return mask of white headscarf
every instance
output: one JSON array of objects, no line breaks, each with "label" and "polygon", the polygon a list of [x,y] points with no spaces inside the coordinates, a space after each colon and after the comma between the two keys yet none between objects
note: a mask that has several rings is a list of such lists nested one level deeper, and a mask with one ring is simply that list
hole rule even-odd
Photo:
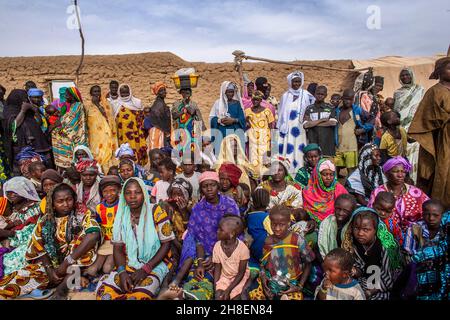
[{"label": "white headscarf", "polygon": [[6,182],[3,186],[3,191],[7,198],[7,192],[13,192],[22,197],[29,200],[37,202],[41,200],[38,195],[34,185],[30,180],[22,176],[17,176],[19,177],[14,177]]},{"label": "white headscarf", "polygon": [[[394,110],[400,112],[401,118],[401,126],[408,130],[414,117],[416,111],[424,95],[424,88],[418,84],[416,84],[416,80],[415,75],[412,68],[403,68],[399,75],[399,81],[402,87],[394,92],[394,98],[395,102],[394,106]],[[404,70],[408,71],[411,77],[411,84],[406,84],[401,81],[400,76]]]},{"label": "white headscarf", "polygon": [[[287,78],[289,89],[288,91],[284,93],[281,99],[279,110],[279,117],[277,126],[281,133],[286,134],[289,128],[288,125],[289,118],[289,114],[292,110],[288,108],[293,102],[294,96],[300,96],[296,101],[296,109],[299,114],[300,112],[299,125],[303,122],[303,117],[306,107],[315,102],[315,98],[306,90],[302,89],[304,82],[304,74],[299,71],[295,71],[287,76]],[[294,90],[292,87],[292,80],[296,78],[300,78],[302,83],[298,90]]]},{"label": "white headscarf", "polygon": [[[120,111],[120,107],[123,106],[127,108],[128,109],[135,111],[139,111],[143,110],[143,108],[142,103],[140,99],[136,98],[132,95],[132,90],[130,85],[126,84],[122,84],[119,88],[119,96],[117,104],[119,107],[114,112],[115,118]],[[125,86],[129,88],[129,96],[125,97],[121,97],[120,94],[120,89],[124,87],[126,87]]]},{"label": "white headscarf", "polygon": [[241,97],[238,86],[234,83],[229,81],[224,81],[221,86],[220,93],[220,97],[214,104],[212,109],[210,113],[210,118],[217,117],[220,119],[224,118],[228,116],[228,100],[225,93],[227,90],[229,86],[233,86],[235,91],[234,90],[234,94],[233,99],[239,101],[239,102],[242,108],[242,102]]}]

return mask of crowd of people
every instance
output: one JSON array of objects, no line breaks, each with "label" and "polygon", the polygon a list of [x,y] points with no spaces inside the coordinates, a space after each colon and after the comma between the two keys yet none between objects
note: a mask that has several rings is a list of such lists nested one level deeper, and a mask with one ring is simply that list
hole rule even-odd
[{"label": "crowd of people", "polygon": [[190,85],[179,89],[181,97],[171,107],[166,104],[167,85],[161,81],[153,85],[154,103],[147,107],[135,96],[130,85],[111,81],[107,93],[98,85],[91,87],[88,99],[75,87],[61,88],[58,99],[49,102],[33,81],[28,81],[23,89],[8,90],[0,85],[0,183],[0,299],[67,299],[71,292],[93,292],[97,300],[213,300],[448,300],[450,281],[449,245],[450,219],[450,57],[437,60],[431,78],[439,81],[427,91],[416,81],[412,69],[404,68],[399,75],[400,87],[391,98],[381,97],[384,78],[370,70],[357,78],[354,87],[329,96],[326,85],[312,83],[304,90],[304,74],[296,70],[287,76],[288,88],[279,101],[271,94],[272,84],[263,76],[252,81],[244,77],[242,86],[230,81],[223,82],[206,124]]}]

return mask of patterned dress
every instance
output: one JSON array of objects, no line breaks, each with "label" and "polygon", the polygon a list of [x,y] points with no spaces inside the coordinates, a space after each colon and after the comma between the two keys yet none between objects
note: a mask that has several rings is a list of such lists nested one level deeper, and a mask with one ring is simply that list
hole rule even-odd
[{"label": "patterned dress", "polygon": [[267,157],[267,153],[271,150],[271,134],[269,125],[275,121],[273,114],[269,109],[265,109],[261,112],[255,113],[251,108],[245,109],[245,116],[248,120],[250,124],[250,127],[247,132],[249,141],[249,158],[252,165],[260,171],[259,174],[262,175],[264,168],[264,157]]},{"label": "patterned dress", "polygon": [[[134,287],[130,293],[124,293],[120,287],[120,277],[118,271],[112,271],[109,275],[105,275],[99,282],[96,292],[97,300],[154,300],[157,296],[163,279],[155,272],[153,272],[144,279],[143,279],[141,283]],[[157,210],[160,206],[155,206],[153,212],[153,218],[158,236],[161,243],[165,243],[175,239],[175,235],[168,215],[164,210]],[[170,270],[172,267],[172,253],[169,251],[168,255],[164,258],[162,263],[166,264]],[[126,271],[131,274],[137,270],[127,265],[126,267]]]},{"label": "patterned dress", "polygon": [[95,158],[102,167],[103,171],[106,172],[112,166],[117,164],[114,155],[114,153],[118,147],[117,132],[116,125],[110,105],[106,101],[102,101],[101,105],[105,111],[106,117],[94,103],[89,103],[86,107],[86,113],[89,138],[89,146]]},{"label": "patterned dress", "polygon": [[63,168],[69,168],[71,165],[73,157],[73,151],[76,146],[83,145],[88,146],[88,140],[86,126],[86,118],[83,105],[81,102],[76,102],[71,106],[69,111],[60,117],[61,125],[52,132],[52,140],[53,152],[56,166]]},{"label": "patterned dress", "polygon": [[22,268],[26,265],[25,253],[26,251],[34,229],[40,215],[39,203],[31,202],[19,211],[15,211],[7,218],[9,223],[19,219],[22,223],[22,225],[15,228],[15,233],[14,237],[10,238],[10,247],[15,249],[8,253],[3,256],[3,264],[4,272],[0,276],[4,274],[9,274]]},{"label": "patterned dress", "polygon": [[[315,256],[313,252],[303,237],[297,233],[291,232],[285,239],[275,244],[265,244],[263,250],[263,256],[261,260],[261,266],[265,273],[268,280],[268,287],[275,296],[280,296],[282,291],[288,290],[287,282],[295,286],[303,273],[305,263],[310,263],[314,260]],[[258,287],[250,292],[250,300],[266,300],[263,291],[261,281],[258,279]],[[303,294],[299,292],[287,294],[291,300],[303,300]],[[286,281],[286,287],[281,287],[280,283],[276,280],[278,276]]]},{"label": "patterned dress", "polygon": [[116,118],[117,125],[118,139],[119,146],[125,143],[129,143],[135,154],[137,158],[137,163],[142,166],[146,165],[148,161],[146,138],[143,129],[142,131],[143,126],[144,116],[142,111],[131,110],[123,106],[122,106],[119,111]]},{"label": "patterned dress", "polygon": [[[422,219],[422,204],[430,198],[427,195],[417,187],[411,185],[405,184],[406,188],[406,192],[401,195],[396,197],[396,202],[394,210],[394,213],[393,213],[398,220],[403,231],[406,232],[407,228],[413,223],[418,221],[418,220]],[[378,193],[383,191],[390,192],[389,188],[384,184],[375,189],[372,194],[370,198],[368,206],[372,207],[376,197]]]},{"label": "patterned dress", "polygon": [[293,208],[297,208],[302,207],[303,203],[302,192],[301,186],[299,184],[291,182],[292,181],[287,181],[287,185],[285,190],[280,192],[273,189],[270,184],[270,181],[266,180],[258,188],[258,189],[262,188],[266,190],[270,193],[270,202],[268,208],[269,209],[277,205],[282,205]]},{"label": "patterned dress", "polygon": [[[69,216],[59,218],[55,217],[55,225],[56,229],[55,238],[55,247],[58,252],[48,251],[50,247],[46,240],[49,236],[49,230],[47,220],[47,215],[40,217],[34,230],[25,255],[28,264],[21,269],[5,276],[0,281],[0,297],[9,298],[14,298],[31,293],[34,289],[46,289],[49,283],[48,277],[43,264],[40,262],[36,262],[36,260],[48,254],[51,258],[54,268],[58,267],[60,261],[73,252],[76,248],[80,246],[87,234],[101,231],[97,222],[91,218],[91,214],[88,210],[83,212],[85,214],[77,213],[75,218],[80,227],[77,233],[72,235],[72,240],[68,241],[67,232],[68,228]],[[80,258],[76,262],[73,266],[83,267],[87,267],[91,265],[95,262],[96,258],[97,245],[88,251]]]}]

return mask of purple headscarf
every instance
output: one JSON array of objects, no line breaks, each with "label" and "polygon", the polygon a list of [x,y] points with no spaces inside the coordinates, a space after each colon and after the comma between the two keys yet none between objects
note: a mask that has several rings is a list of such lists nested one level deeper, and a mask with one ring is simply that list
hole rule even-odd
[{"label": "purple headscarf", "polygon": [[385,174],[389,171],[394,167],[398,165],[403,165],[404,168],[407,173],[411,172],[412,168],[411,164],[404,158],[400,156],[398,156],[388,160],[383,166],[383,171]]}]

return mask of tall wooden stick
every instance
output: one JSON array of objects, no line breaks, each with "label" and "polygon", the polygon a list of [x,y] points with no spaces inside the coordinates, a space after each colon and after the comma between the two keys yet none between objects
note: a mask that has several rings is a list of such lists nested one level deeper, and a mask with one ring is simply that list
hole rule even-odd
[{"label": "tall wooden stick", "polygon": [[74,0],[75,10],[76,10],[76,14],[81,41],[81,57],[79,65],[76,71],[76,83],[78,86],[79,76],[81,72],[84,60],[85,48],[85,40],[82,29],[80,16],[78,6],[78,1],[76,0]]},{"label": "tall wooden stick", "polygon": [[350,72],[354,72],[365,71],[370,69],[369,67],[365,68],[357,69],[345,69],[329,67],[305,64],[301,64],[299,63],[282,61],[256,57],[248,56],[242,51],[238,50],[237,50],[232,53],[235,57],[235,64],[242,63],[243,59],[248,60],[252,60],[266,62],[270,63],[290,65],[299,67],[304,68],[313,68],[331,70],[335,71]]}]

